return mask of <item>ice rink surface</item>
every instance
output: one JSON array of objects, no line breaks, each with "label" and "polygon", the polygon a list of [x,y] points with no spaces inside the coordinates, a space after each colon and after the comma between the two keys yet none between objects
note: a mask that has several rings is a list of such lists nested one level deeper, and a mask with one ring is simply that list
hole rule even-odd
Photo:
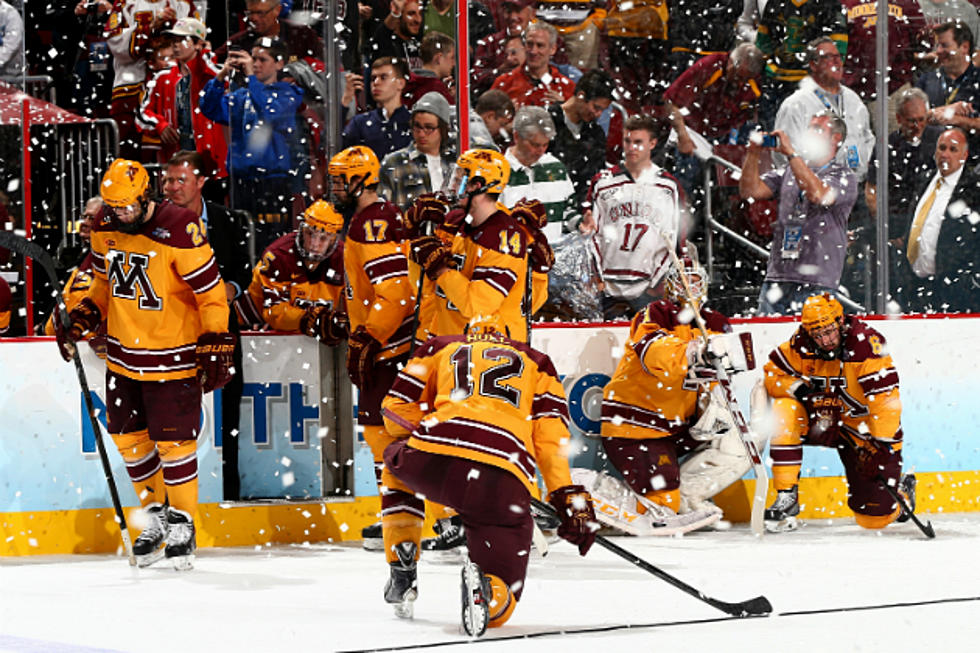
[{"label": "ice rink surface", "polygon": [[200,550],[194,571],[178,573],[163,563],[135,572],[122,557],[99,555],[51,556],[0,559],[0,651],[118,651],[151,652],[416,650],[521,651],[705,651],[709,652],[762,651],[980,651],[980,514],[929,515],[938,536],[929,541],[910,523],[893,525],[879,533],[863,531],[850,520],[808,521],[799,531],[767,536],[757,542],[745,526],[672,538],[613,538],[616,543],[716,599],[737,603],[764,594],[775,608],[769,618],[733,619],[597,546],[583,559],[564,541],[555,542],[546,558],[533,553],[524,596],[509,624],[473,642],[459,633],[460,563],[424,555],[419,568],[420,595],[412,621],[398,620],[381,596],[388,570],[380,553],[365,552],[356,544]]}]

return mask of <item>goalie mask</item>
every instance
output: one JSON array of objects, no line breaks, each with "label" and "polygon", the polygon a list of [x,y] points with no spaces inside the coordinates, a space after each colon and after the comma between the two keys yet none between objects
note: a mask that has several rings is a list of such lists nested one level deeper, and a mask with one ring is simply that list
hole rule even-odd
[{"label": "goalie mask", "polygon": [[684,278],[686,278],[690,294],[699,310],[707,299],[708,281],[707,273],[695,259],[686,254],[678,258],[684,271],[679,270],[677,266],[672,266],[665,279],[665,295],[669,300],[682,305],[689,303],[687,290],[684,284]]},{"label": "goalie mask", "polygon": [[335,210],[331,204],[322,199],[316,201],[303,212],[296,235],[296,248],[304,260],[311,263],[318,263],[328,258],[336,248],[339,241],[339,236],[344,224],[342,216]]},{"label": "goalie mask", "polygon": [[146,220],[149,192],[149,176],[143,165],[135,161],[123,159],[115,159],[104,174],[100,187],[100,194],[103,200],[106,215],[114,224],[118,230],[127,233],[136,233]]}]

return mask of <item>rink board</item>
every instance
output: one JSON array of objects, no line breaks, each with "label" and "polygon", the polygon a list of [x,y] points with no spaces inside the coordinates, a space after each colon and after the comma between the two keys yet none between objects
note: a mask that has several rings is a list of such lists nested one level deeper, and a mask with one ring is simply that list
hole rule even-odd
[{"label": "rink board", "polygon": [[[244,337],[246,387],[242,404],[240,455],[244,495],[267,497],[268,501],[243,504],[221,504],[220,392],[206,397],[202,409],[203,433],[199,441],[200,515],[200,546],[359,539],[360,527],[372,522],[378,507],[370,452],[361,440],[352,459],[327,463],[354,466],[354,497],[323,502],[324,483],[320,440],[331,435],[319,427],[319,374],[315,345],[306,337],[261,334]],[[0,340],[0,440],[0,555],[111,550],[117,545],[110,501],[72,366],[62,362],[50,338]],[[980,349],[975,336],[980,318],[876,320],[872,323],[885,335],[901,377],[906,466],[918,473],[921,510],[958,512],[979,509],[980,447],[974,433],[980,414],[974,391],[980,378],[975,365]],[[568,394],[575,466],[598,465],[595,437],[601,391],[622,352],[628,328],[621,325],[554,325],[534,329],[533,345],[552,356]],[[848,516],[839,462],[834,451],[806,448],[802,485],[805,518]],[[773,347],[793,334],[794,322],[771,320],[739,322],[735,329],[751,331],[760,365]],[[752,482],[750,478],[727,491],[721,499],[727,517],[737,522],[747,519]],[[100,416],[104,389],[102,363],[83,346],[85,364]],[[124,506],[138,505],[121,460],[110,443],[109,454]],[[734,385],[740,401],[747,407],[748,392],[762,371],[739,374]]]}]

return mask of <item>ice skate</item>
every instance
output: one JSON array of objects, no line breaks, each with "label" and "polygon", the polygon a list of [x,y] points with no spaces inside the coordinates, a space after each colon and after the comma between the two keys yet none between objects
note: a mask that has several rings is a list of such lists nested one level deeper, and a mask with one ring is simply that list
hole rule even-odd
[{"label": "ice skate", "polygon": [[433,527],[437,534],[436,537],[423,539],[421,542],[421,547],[423,551],[449,551],[464,546],[466,543],[465,533],[461,518],[458,514],[454,516],[437,520]]},{"label": "ice skate", "polygon": [[905,497],[909,509],[908,511],[902,510],[902,512],[896,520],[897,522],[902,523],[908,521],[915,510],[916,504],[916,487],[917,481],[914,473],[908,473],[901,476],[899,480],[898,489],[899,494]]},{"label": "ice skate", "polygon": [[133,551],[138,567],[148,567],[164,557],[167,544],[168,528],[166,512],[166,506],[159,504],[151,504],[145,510],[147,517],[147,526],[136,539],[133,544]]},{"label": "ice skate", "polygon": [[461,619],[463,631],[470,637],[480,637],[485,633],[489,620],[489,602],[492,595],[490,585],[489,578],[484,576],[478,565],[468,560],[464,565],[462,570],[461,593]]},{"label": "ice skate", "polygon": [[798,528],[797,516],[800,511],[798,500],[798,486],[794,486],[787,490],[779,490],[776,498],[772,505],[765,511],[764,516],[766,530],[774,533],[792,531]]},{"label": "ice skate", "polygon": [[193,569],[196,547],[196,534],[193,520],[188,513],[170,508],[167,517],[169,529],[165,554],[167,559],[172,561],[175,570],[182,571]]},{"label": "ice skate", "polygon": [[416,559],[417,545],[413,542],[402,542],[394,546],[399,561],[390,562],[390,576],[385,587],[384,596],[386,602],[393,605],[396,616],[403,619],[412,619],[414,612],[414,602],[418,597],[417,582],[417,566]]},{"label": "ice skate", "polygon": [[362,540],[362,546],[364,550],[371,551],[384,551],[383,539],[382,524],[379,520],[378,522],[365,527],[361,530]]}]

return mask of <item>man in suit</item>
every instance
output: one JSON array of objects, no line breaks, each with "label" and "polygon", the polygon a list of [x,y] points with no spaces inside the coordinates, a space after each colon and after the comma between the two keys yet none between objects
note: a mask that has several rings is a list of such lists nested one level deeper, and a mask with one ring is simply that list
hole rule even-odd
[{"label": "man in suit", "polygon": [[[203,200],[202,191],[209,172],[200,153],[185,150],[177,152],[168,162],[163,182],[163,194],[173,203],[190,210],[199,216],[218,265],[221,277],[225,285],[227,300],[230,305],[248,286],[251,279],[251,268],[248,252],[246,227],[237,215],[224,206]],[[240,499],[240,478],[238,470],[238,435],[243,378],[242,355],[236,312],[232,310],[229,317],[229,332],[235,335],[235,347],[233,357],[235,372],[231,380],[222,390],[221,418],[222,427],[223,493],[226,500]]]},{"label": "man in suit", "polygon": [[907,262],[910,266],[909,308],[916,311],[971,312],[980,308],[980,261],[977,256],[980,239],[977,215],[980,210],[980,176],[964,165],[969,155],[966,132],[954,126],[942,133],[937,142],[935,156],[937,172],[917,189],[918,200],[910,219],[910,228],[905,240]]}]

